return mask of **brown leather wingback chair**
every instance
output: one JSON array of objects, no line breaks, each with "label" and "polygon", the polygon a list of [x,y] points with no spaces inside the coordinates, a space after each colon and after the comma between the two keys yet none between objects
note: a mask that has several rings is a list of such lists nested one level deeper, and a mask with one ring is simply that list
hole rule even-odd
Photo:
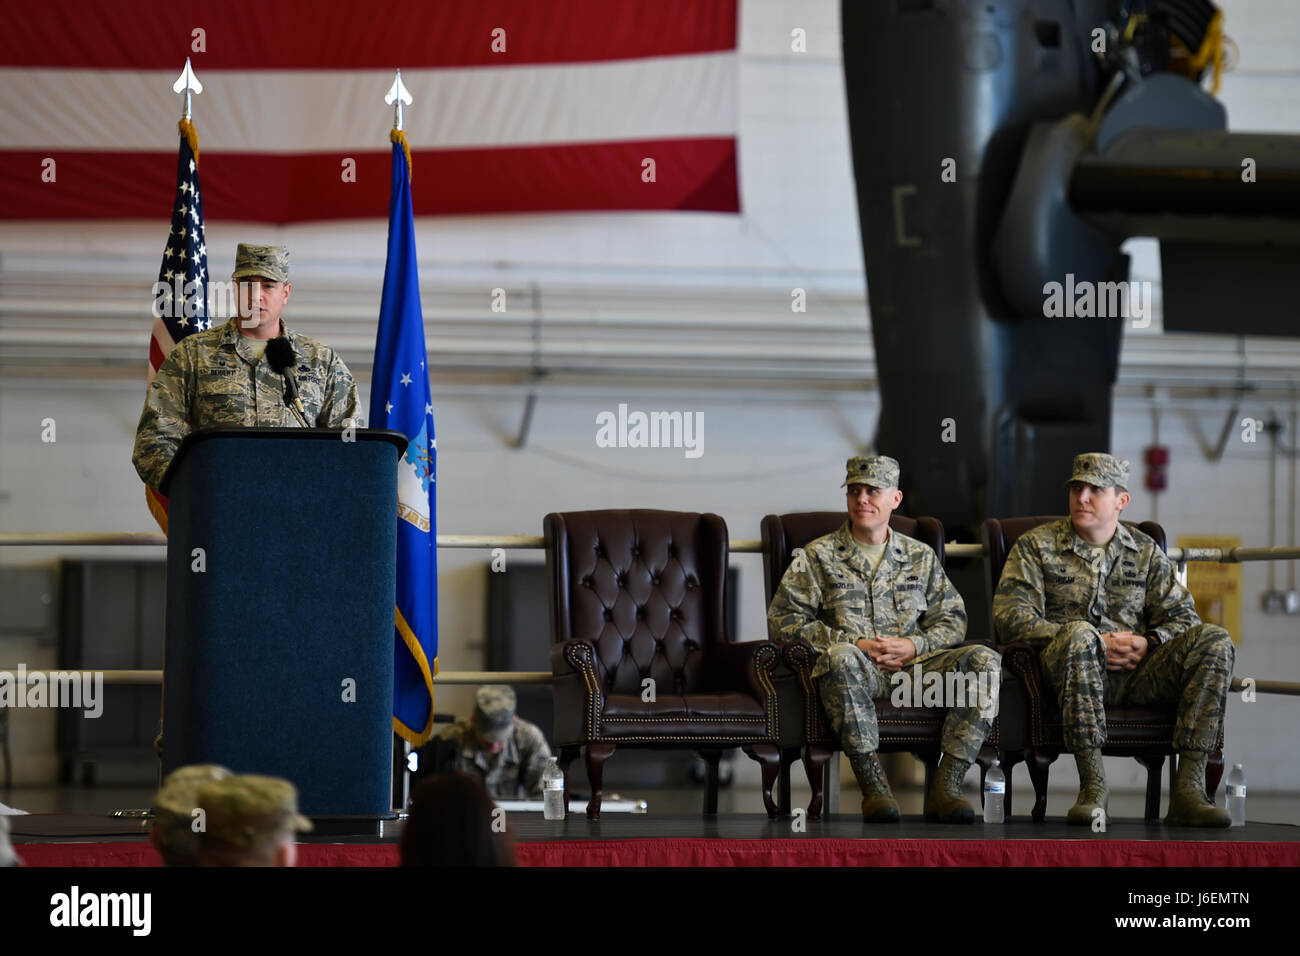
[{"label": "brown leather wingback chair", "polygon": [[[1031,815],[1037,823],[1045,819],[1050,764],[1065,750],[1063,723],[1056,693],[1047,682],[1039,660],[1039,652],[1026,642],[1014,642],[996,647],[1003,655],[1003,669],[1015,673],[1026,688],[1029,706],[1029,740],[1025,758],[1037,798]],[[1172,784],[1177,758],[1171,742],[1176,721],[1176,705],[1157,705],[1113,707],[1106,708],[1107,738],[1102,755],[1133,756],[1148,769],[1144,818],[1149,821],[1159,820],[1161,791],[1160,772],[1166,756],[1170,756],[1170,779]],[[1064,516],[1036,516],[985,520],[981,531],[986,554],[988,607],[991,618],[993,600],[1008,554],[1018,537],[1040,525],[1059,520]],[[1208,757],[1206,780],[1209,793],[1214,794],[1223,772],[1222,735],[1217,750]],[[1158,522],[1124,523],[1153,538],[1162,550],[1167,550],[1166,534]]]},{"label": "brown leather wingback chair", "polygon": [[[796,678],[797,695],[788,701],[783,694],[781,712],[782,780],[780,790],[784,810],[788,810],[789,789],[788,782],[789,764],[801,753],[813,795],[807,812],[810,819],[819,819],[823,807],[824,767],[840,744],[831,730],[811,676],[816,651],[805,641],[797,640],[782,645],[783,661]],[[764,516],[761,525],[766,602],[769,607],[796,549],[838,529],[846,519],[845,511],[795,513]],[[940,737],[947,710],[931,707],[895,707],[888,697],[874,700],[878,723],[880,752],[910,752],[925,763],[927,790],[941,753]],[[944,532],[942,524],[933,517],[910,518],[894,514],[890,519],[891,529],[930,545],[942,564],[944,560]],[[980,755],[981,774],[990,764],[997,745],[997,723]],[[791,712],[797,706],[798,720]]]},{"label": "brown leather wingback chair", "polygon": [[777,702],[771,678],[779,657],[777,646],[768,640],[731,643],[726,639],[725,596],[729,549],[727,525],[718,515],[647,510],[610,510],[548,514],[543,522],[550,583],[555,735],[562,770],[583,750],[593,794],[587,808],[588,818],[598,818],[602,793],[602,767],[616,747],[679,748],[696,750],[708,765],[705,815],[717,813],[718,763],[722,749],[740,747],[762,765],[763,800],[770,817],[778,812],[771,792],[779,770]]}]

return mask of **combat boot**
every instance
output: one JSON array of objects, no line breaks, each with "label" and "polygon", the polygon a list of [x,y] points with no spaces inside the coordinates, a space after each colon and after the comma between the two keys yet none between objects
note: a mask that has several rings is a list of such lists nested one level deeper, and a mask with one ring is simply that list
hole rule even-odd
[{"label": "combat boot", "polygon": [[899,806],[893,797],[876,752],[850,756],[851,765],[864,795],[862,803],[862,811],[864,822],[886,823],[898,822],[900,818]]},{"label": "combat boot", "polygon": [[925,799],[924,810],[925,821],[933,822],[969,824],[974,822],[975,815],[973,806],[961,796],[961,784],[971,764],[943,753],[939,767],[933,778]]},{"label": "combat boot", "polygon": [[1205,791],[1205,778],[1207,754],[1203,752],[1185,752],[1179,754],[1179,762],[1172,790],[1169,809],[1164,822],[1170,826],[1230,827],[1231,819],[1227,811],[1217,807],[1207,798]]},{"label": "combat boot", "polygon": [[1100,808],[1103,812],[1103,821],[1109,820],[1106,814],[1108,795],[1100,748],[1075,753],[1080,780],[1080,792],[1075,804],[1069,810],[1067,816],[1068,824],[1091,826],[1094,820],[1094,812]]}]

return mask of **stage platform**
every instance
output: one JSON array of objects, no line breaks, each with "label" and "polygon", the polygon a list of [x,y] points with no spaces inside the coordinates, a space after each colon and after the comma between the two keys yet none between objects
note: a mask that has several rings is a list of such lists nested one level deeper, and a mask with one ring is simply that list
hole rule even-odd
[{"label": "stage platform", "polygon": [[[1100,834],[1053,819],[1041,825],[1019,818],[1002,825],[935,825],[910,816],[897,825],[867,825],[847,813],[816,821],[787,818],[773,821],[760,814],[690,815],[610,814],[593,823],[576,814],[563,821],[547,821],[536,813],[517,813],[508,818],[520,866],[844,866],[1221,867],[1300,866],[1300,826],[1249,823],[1245,828],[1206,831],[1120,820]],[[148,843],[141,822],[98,815],[36,814],[10,817],[16,851],[28,866],[159,866],[162,862]],[[396,866],[402,824],[386,824],[382,837],[306,837],[299,845],[299,866]]]}]

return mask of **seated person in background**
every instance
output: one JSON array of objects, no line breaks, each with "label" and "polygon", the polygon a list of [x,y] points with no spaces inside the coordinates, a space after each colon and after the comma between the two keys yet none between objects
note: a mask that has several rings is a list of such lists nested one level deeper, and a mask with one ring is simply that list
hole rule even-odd
[{"label": "seated person in background", "polygon": [[456,770],[478,774],[489,795],[495,799],[542,799],[542,776],[551,752],[544,735],[537,725],[516,716],[516,695],[510,687],[503,685],[488,685],[477,690],[474,712],[468,721],[459,721],[444,730],[420,749],[420,774],[442,770]]},{"label": "seated person in background", "polygon": [[505,828],[504,814],[495,808],[478,776],[472,773],[453,772],[431,776],[416,788],[403,832],[400,863],[404,867],[439,866],[465,866],[486,867],[515,865],[512,845]]},{"label": "seated person in background", "polygon": [[985,699],[950,701],[942,733],[942,760],[924,802],[927,821],[973,823],[975,811],[961,795],[961,783],[991,728],[1001,676],[1001,657],[985,645],[959,646],[967,630],[964,603],[930,546],[891,530],[888,519],[901,502],[898,462],[886,456],[850,458],[847,463],[847,519],[838,531],[813,541],[787,570],[768,612],[769,635],[773,641],[807,640],[818,653],[812,673],[821,701],[864,794],[862,810],[866,822],[898,822],[899,810],[877,756],[879,737],[874,698],[891,697],[892,675],[961,672],[986,689]]},{"label": "seated person in background", "polygon": [[1081,783],[1078,799],[1067,815],[1069,824],[1090,825],[1099,810],[1104,815],[1108,794],[1100,750],[1107,740],[1106,705],[1166,703],[1178,705],[1173,745],[1180,754],[1166,824],[1226,828],[1231,822],[1226,810],[1214,807],[1204,792],[1208,753],[1218,747],[1236,649],[1226,629],[1199,621],[1192,595],[1177,582],[1172,563],[1152,538],[1119,522],[1121,512],[1128,504],[1129,463],[1103,453],[1078,454],[1068,486],[1070,518],[1042,525],[1022,535],[1009,552],[993,603],[994,622],[1003,642],[1025,641],[1041,649],[1042,670],[1059,699],[1065,744],[1075,756]]},{"label": "seated person in background", "polygon": [[195,856],[196,822],[195,810],[199,791],[209,783],[231,777],[229,769],[216,765],[192,765],[179,768],[168,775],[153,802],[150,841],[168,866],[193,867],[199,865]]},{"label": "seated person in background", "polygon": [[196,836],[195,854],[199,865],[206,867],[293,867],[296,863],[295,831],[311,831],[312,823],[297,813],[297,789],[285,779],[247,774],[232,776],[206,784],[199,790],[196,806],[204,811],[205,827]]}]

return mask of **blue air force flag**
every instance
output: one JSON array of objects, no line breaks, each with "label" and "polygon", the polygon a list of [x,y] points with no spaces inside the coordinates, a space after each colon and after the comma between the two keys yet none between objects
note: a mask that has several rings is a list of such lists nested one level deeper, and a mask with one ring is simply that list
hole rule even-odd
[{"label": "blue air force flag", "polygon": [[428,374],[413,225],[409,157],[403,133],[393,131],[392,177],[387,254],[370,397],[370,426],[404,433],[410,442],[398,464],[397,549],[396,568],[394,730],[414,746],[424,743],[432,735],[433,677],[437,672],[436,440]]}]

